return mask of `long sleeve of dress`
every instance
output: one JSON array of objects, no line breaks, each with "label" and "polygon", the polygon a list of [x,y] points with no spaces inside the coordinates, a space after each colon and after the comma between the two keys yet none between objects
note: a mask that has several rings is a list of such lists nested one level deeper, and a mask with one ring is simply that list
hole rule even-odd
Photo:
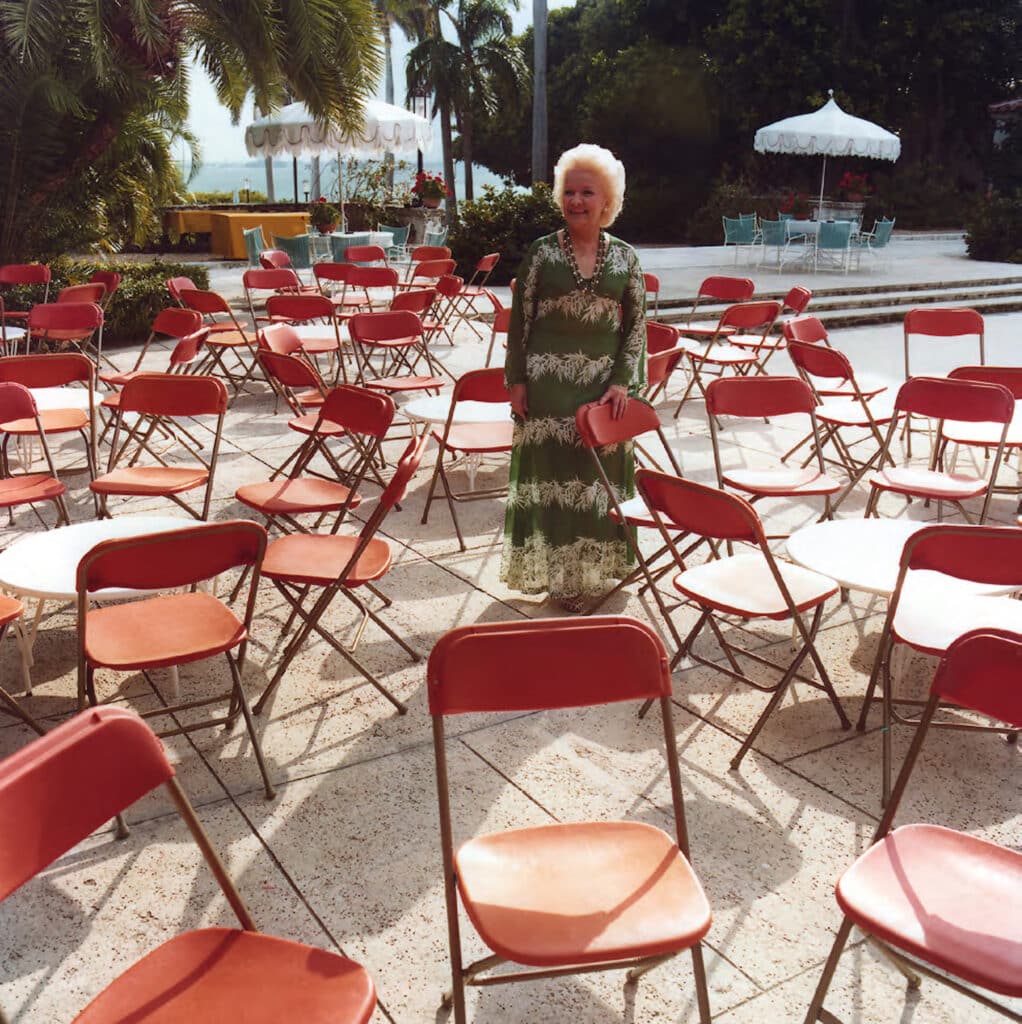
[{"label": "long sleeve of dress", "polygon": [[512,300],[505,365],[505,386],[509,388],[526,382],[526,362],[528,338],[535,310],[527,306],[534,306],[534,300],[539,263],[535,257],[537,247],[535,243],[528,251],[519,268]]},{"label": "long sleeve of dress", "polygon": [[628,281],[621,299],[621,344],[615,359],[608,386],[625,386],[633,398],[641,393],[646,387],[646,295],[645,284],[639,261],[633,249],[627,250],[628,258]]}]

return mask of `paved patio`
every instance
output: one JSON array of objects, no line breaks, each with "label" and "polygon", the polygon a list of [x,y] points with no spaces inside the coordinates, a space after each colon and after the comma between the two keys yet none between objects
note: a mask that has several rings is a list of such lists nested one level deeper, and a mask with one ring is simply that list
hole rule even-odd
[{"label": "paved patio", "polygon": [[[263,930],[347,953],[370,969],[380,994],[377,1020],[406,1024],[447,1019],[437,1008],[449,979],[425,670],[370,624],[359,654],[411,708],[404,718],[322,641],[300,653],[258,725],[278,796],[267,803],[244,730],[202,732],[167,742],[180,778]],[[675,672],[675,711],[694,862],[714,911],[707,961],[714,1019],[726,1024],[801,1021],[839,920],[833,882],[867,843],[879,814],[880,742],[878,710],[865,733],[843,732],[821,692],[799,685],[770,720],[738,773],[728,762],[767,698],[704,667]],[[20,1024],[49,1024],[70,1019],[118,970],[181,929],[235,920],[163,797],[149,797],[130,813],[131,836],[122,842],[103,829],[0,907],[0,1005]],[[456,837],[517,824],[620,815],[664,825],[670,802],[655,715],[640,721],[628,706],[582,711],[454,719],[450,752]],[[388,618],[425,658],[438,636],[458,624],[563,614],[548,602],[511,593],[498,582],[503,501],[479,501],[460,510],[469,550],[459,553],[445,505],[435,504],[428,525],[419,524],[433,460],[432,450],[403,507],[383,524],[396,564],[381,586],[395,601]],[[1022,824],[1019,751],[996,737],[934,733],[901,819],[937,821],[1017,848]],[[469,992],[470,1019],[492,1023],[696,1021],[690,963],[684,956],[627,987],[620,972]],[[930,982],[918,994],[859,940],[843,958],[827,1005],[846,1022],[933,1024],[1001,1019]],[[264,388],[231,408],[216,486],[214,519],[246,515],[232,495],[241,483],[261,479],[295,442]],[[854,592],[848,603],[829,603],[818,645],[851,719],[858,715],[885,606]],[[51,723],[63,719],[74,707],[74,620],[66,611],[49,619],[40,638],[29,710]],[[691,401],[678,421],[669,400],[658,407],[687,477],[711,483],[713,466],[703,405]],[[862,370],[900,380],[901,328],[892,326],[837,331],[832,340]],[[797,439],[799,424],[779,420],[725,430],[729,465],[763,466]],[[262,587],[245,681],[259,693],[281,652],[277,638],[287,610],[269,586]],[[643,250],[647,270],[662,270],[647,254],[691,252],[673,256],[680,290],[709,273],[734,270],[717,250]],[[988,318],[987,362],[1017,364],[1022,313]],[[938,373],[977,359],[973,346],[950,341],[913,349],[913,370]],[[101,696],[141,710],[159,702],[140,675],[97,674]],[[481,364],[486,347],[462,329],[455,348],[435,348],[453,373]],[[774,533],[814,521],[820,509],[780,502],[762,507]],[[758,650],[788,656],[791,631],[757,623],[740,633]],[[636,616],[660,628],[654,604],[632,593],[609,602],[605,611]],[[941,280],[942,255],[894,262],[914,280]],[[182,690],[202,695],[220,664],[182,669]],[[29,730],[0,716],[0,757],[29,741]],[[970,263],[948,242],[953,275],[997,276],[997,265]],[[92,518],[81,476],[72,479],[72,519]],[[937,512],[888,498],[883,512],[933,520]],[[339,637],[349,637],[355,620],[338,601],[327,619]],[[903,670],[918,689],[928,682],[933,662],[916,657]],[[37,525],[29,512],[0,532],[3,546]],[[240,271],[217,269],[212,287],[237,294]],[[998,496],[992,506],[995,521],[1014,523],[1015,499]],[[18,667],[12,643],[2,653],[3,678],[13,685]],[[842,505],[840,517],[861,516],[865,489]],[[761,290],[781,287],[776,274],[754,275]],[[115,514],[154,507],[135,501],[116,505]],[[901,729],[893,737],[898,758],[909,742]],[[791,371],[783,354],[770,364],[774,373]],[[680,630],[694,615],[683,608],[675,614]],[[468,957],[483,950],[466,939]]]}]

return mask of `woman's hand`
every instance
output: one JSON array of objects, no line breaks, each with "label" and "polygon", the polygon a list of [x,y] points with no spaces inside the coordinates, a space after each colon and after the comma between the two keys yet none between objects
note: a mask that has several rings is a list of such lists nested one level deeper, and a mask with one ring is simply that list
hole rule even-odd
[{"label": "woman's hand", "polygon": [[527,417],[528,408],[527,395],[527,387],[525,383],[513,385],[510,389],[510,401],[513,412],[524,421]]},{"label": "woman's hand", "polygon": [[624,414],[628,398],[627,388],[619,385],[611,385],[606,391],[597,404],[602,405],[610,403],[612,418],[617,419],[621,418]]}]

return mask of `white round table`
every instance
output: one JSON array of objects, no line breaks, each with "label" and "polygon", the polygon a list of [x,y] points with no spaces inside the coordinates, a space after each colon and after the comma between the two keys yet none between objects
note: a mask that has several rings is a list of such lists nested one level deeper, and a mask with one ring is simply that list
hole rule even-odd
[{"label": "white round table", "polygon": [[37,408],[40,412],[58,409],[80,409],[88,413],[89,407],[89,393],[87,388],[71,387],[45,387],[29,389],[36,403]]}]

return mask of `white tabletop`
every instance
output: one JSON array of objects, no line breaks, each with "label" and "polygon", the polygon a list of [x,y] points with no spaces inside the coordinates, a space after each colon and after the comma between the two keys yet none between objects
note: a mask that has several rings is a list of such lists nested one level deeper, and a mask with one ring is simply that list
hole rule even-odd
[{"label": "white tabletop", "polygon": [[[905,542],[920,529],[935,524],[901,519],[868,519],[862,518],[827,521],[811,525],[795,532],[786,540],[787,554],[798,564],[834,579],[840,586],[890,598],[897,581],[901,556]],[[945,587],[974,594],[1004,594],[1022,588],[1022,580],[1014,587],[992,587],[969,583],[928,571],[911,574],[920,578],[914,582],[930,587]]]},{"label": "white tabletop", "polygon": [[87,388],[69,387],[47,387],[30,389],[39,412],[60,409],[80,409],[87,412],[89,408],[89,394]]},{"label": "white tabletop", "polygon": [[385,231],[375,231],[373,232],[333,232],[332,237],[344,240],[351,240],[365,237],[368,233],[371,239],[364,244],[378,245],[384,247],[388,247],[393,244],[394,233]]},{"label": "white tabletop", "polygon": [[[453,424],[492,423],[508,422],[511,418],[511,410],[510,403],[459,401],[457,405]],[[416,398],[401,407],[401,411],[410,419],[439,424],[446,423],[451,403],[450,396],[439,395]]]},{"label": "white tabletop", "polygon": [[[335,340],[337,336],[332,325],[328,324],[304,324],[291,327],[302,341],[326,339]],[[339,328],[339,334],[342,340],[348,337],[346,324],[341,324]]]},{"label": "white tabletop", "polygon": [[[12,543],[0,555],[0,587],[17,595],[47,600],[72,600],[76,595],[76,574],[79,561],[94,546],[104,540],[137,536],[196,525],[197,521],[189,517],[173,516],[126,515],[103,520],[84,522],[29,535]],[[110,590],[99,592],[105,597],[114,598],[138,591]]]}]

